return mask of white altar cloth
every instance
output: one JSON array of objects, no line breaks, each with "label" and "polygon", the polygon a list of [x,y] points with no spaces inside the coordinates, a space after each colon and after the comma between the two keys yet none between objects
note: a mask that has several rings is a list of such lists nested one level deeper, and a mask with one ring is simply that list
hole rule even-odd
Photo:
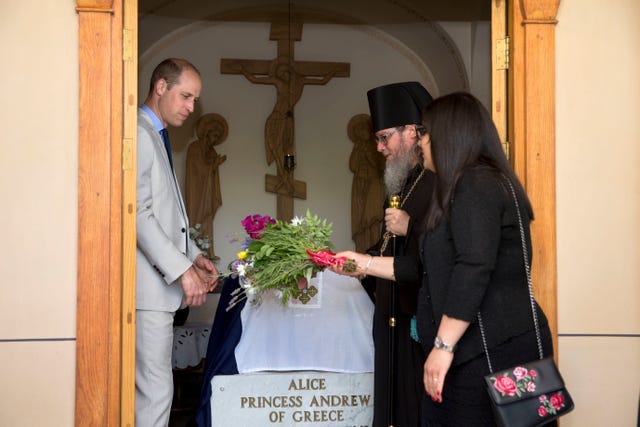
[{"label": "white altar cloth", "polygon": [[357,279],[344,276],[325,270],[312,279],[310,284],[320,289],[318,295],[307,306],[298,303],[285,306],[270,292],[265,292],[261,305],[246,303],[241,313],[242,335],[235,351],[236,360],[239,374],[266,371],[292,371],[303,370],[354,373],[374,372],[374,353],[372,327],[374,305]]},{"label": "white altar cloth", "polygon": [[173,368],[182,369],[197,366],[206,355],[209,336],[211,328],[210,325],[202,323],[188,323],[182,326],[178,326],[174,327],[173,349],[172,362]]}]

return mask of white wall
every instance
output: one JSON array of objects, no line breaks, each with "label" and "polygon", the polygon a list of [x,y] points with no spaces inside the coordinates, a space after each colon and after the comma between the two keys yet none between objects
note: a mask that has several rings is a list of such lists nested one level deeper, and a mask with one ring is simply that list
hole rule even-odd
[{"label": "white wall", "polygon": [[3,275],[0,296],[0,426],[73,426],[75,373],[75,342],[77,227],[78,53],[77,15],[74,1],[52,2],[25,0],[18,2],[3,1],[0,14],[0,53],[3,59],[0,75],[4,93],[0,100],[0,124],[3,132],[0,159],[0,194],[3,200],[0,216],[3,228],[0,250],[0,271]]},{"label": "white wall", "polygon": [[637,24],[640,13],[640,3],[636,0],[618,0],[611,2],[592,0],[561,0],[556,31],[556,102],[558,295],[559,347],[560,367],[576,402],[576,410],[565,418],[562,427],[585,426],[636,426],[640,391],[640,215],[640,86],[640,29]]}]

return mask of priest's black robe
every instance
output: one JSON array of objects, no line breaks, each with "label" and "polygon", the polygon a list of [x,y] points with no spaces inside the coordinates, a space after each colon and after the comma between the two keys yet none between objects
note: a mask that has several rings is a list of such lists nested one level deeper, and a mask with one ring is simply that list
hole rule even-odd
[{"label": "priest's black robe", "polygon": [[[417,276],[415,281],[398,283],[381,279],[375,279],[375,296],[374,334],[375,354],[374,396],[374,418],[373,427],[385,427],[392,424],[396,427],[413,427],[420,426],[420,407],[421,397],[425,393],[422,378],[423,367],[425,356],[419,344],[410,337],[411,318],[416,314],[417,298],[421,279]],[[392,238],[382,256],[388,256],[399,255],[418,255],[421,224],[424,219],[433,188],[435,175],[426,169],[420,178],[422,166],[418,166],[412,170],[402,191],[401,197],[402,209],[408,213],[411,218],[406,236]],[[370,294],[371,278],[366,278],[363,284]],[[369,252],[374,255],[378,254],[382,240]],[[392,329],[389,325],[389,320],[393,314],[396,320],[396,326]],[[390,357],[393,357],[393,375],[391,375]],[[414,183],[416,184],[410,194],[406,197]],[[381,237],[386,231],[383,226]],[[391,383],[393,388],[391,393],[389,388]],[[389,341],[393,335],[393,342]]]}]

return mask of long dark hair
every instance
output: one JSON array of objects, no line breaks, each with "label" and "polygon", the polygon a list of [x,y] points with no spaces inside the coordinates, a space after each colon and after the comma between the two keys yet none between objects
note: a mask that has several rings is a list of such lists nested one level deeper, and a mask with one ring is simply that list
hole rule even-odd
[{"label": "long dark hair", "polygon": [[424,222],[425,231],[432,231],[444,218],[448,217],[454,193],[458,180],[465,170],[475,167],[485,167],[495,171],[498,176],[502,175],[509,179],[514,186],[520,205],[527,210],[531,219],[534,219],[531,204],[521,184],[511,166],[503,150],[497,131],[489,113],[479,100],[469,93],[457,92],[438,98],[427,106],[423,113],[423,125],[430,137],[431,153],[436,172],[435,186]]}]

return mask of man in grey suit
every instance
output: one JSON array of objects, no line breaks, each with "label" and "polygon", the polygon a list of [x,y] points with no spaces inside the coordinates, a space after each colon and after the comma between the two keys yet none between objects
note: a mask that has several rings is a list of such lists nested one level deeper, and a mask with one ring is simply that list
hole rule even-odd
[{"label": "man in grey suit", "polygon": [[137,173],[137,219],[136,336],[136,383],[135,426],[168,426],[173,393],[172,358],[173,336],[173,317],[179,306],[199,306],[205,302],[207,293],[213,290],[217,281],[218,272],[210,260],[203,256],[195,244],[188,236],[189,224],[181,193],[173,169],[166,126],[181,126],[193,110],[201,91],[201,78],[197,69],[186,60],[171,58],[160,63],[153,72],[148,96],[138,112]]}]

